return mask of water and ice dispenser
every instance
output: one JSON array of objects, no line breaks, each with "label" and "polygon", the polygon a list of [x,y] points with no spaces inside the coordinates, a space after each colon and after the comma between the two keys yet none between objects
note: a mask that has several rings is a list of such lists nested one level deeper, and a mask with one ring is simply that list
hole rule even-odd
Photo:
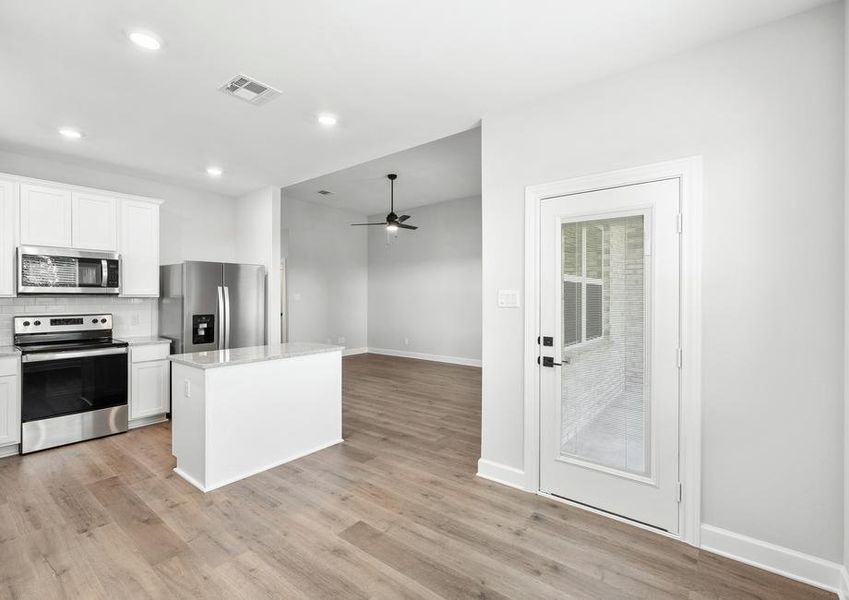
[{"label": "water and ice dispenser", "polygon": [[192,315],[192,344],[212,344],[215,340],[215,314],[202,314],[200,315]]}]

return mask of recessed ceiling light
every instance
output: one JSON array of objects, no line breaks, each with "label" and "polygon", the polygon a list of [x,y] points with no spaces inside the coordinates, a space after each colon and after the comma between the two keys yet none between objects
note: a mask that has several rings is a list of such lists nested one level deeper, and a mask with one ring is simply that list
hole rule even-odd
[{"label": "recessed ceiling light", "polygon": [[58,130],[60,134],[64,137],[69,139],[73,139],[77,140],[83,138],[83,133],[76,129],[68,127],[63,127]]},{"label": "recessed ceiling light", "polygon": [[325,126],[331,126],[336,125],[337,121],[337,117],[335,115],[328,113],[321,113],[317,118],[318,123]]},{"label": "recessed ceiling light", "polygon": [[159,37],[152,33],[140,30],[134,30],[129,33],[129,39],[137,46],[143,49],[152,51],[159,50],[163,44]]},{"label": "recessed ceiling light", "polygon": [[207,174],[212,177],[219,177],[223,174],[223,170],[219,167],[211,166],[206,169]]}]

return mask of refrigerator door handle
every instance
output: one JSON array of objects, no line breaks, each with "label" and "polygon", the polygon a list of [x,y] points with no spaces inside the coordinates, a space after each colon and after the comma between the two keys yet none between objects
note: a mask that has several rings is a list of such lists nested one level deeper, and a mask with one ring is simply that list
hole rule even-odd
[{"label": "refrigerator door handle", "polygon": [[224,285],[224,309],[225,313],[224,332],[224,337],[225,349],[230,349],[230,302],[229,287]]},{"label": "refrigerator door handle", "polygon": [[225,311],[223,290],[222,286],[217,286],[218,300],[218,317],[219,321],[218,326],[218,336],[217,345],[219,350],[224,349],[225,347],[225,328],[226,316]]}]

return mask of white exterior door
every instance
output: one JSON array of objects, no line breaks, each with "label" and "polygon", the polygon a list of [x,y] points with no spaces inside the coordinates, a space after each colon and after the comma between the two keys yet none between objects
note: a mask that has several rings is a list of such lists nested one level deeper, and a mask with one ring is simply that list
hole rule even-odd
[{"label": "white exterior door", "polygon": [[680,179],[675,178],[542,200],[541,212],[540,345],[540,489],[546,492],[673,533],[679,532],[679,232]]}]

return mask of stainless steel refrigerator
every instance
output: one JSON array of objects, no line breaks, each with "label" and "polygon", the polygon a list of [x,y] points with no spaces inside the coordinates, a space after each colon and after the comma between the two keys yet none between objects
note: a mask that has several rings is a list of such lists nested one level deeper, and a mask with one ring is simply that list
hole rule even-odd
[{"label": "stainless steel refrigerator", "polygon": [[187,261],[180,264],[160,266],[160,288],[159,329],[161,336],[172,340],[172,354],[236,348],[266,344],[266,276],[264,266],[229,263]]}]

